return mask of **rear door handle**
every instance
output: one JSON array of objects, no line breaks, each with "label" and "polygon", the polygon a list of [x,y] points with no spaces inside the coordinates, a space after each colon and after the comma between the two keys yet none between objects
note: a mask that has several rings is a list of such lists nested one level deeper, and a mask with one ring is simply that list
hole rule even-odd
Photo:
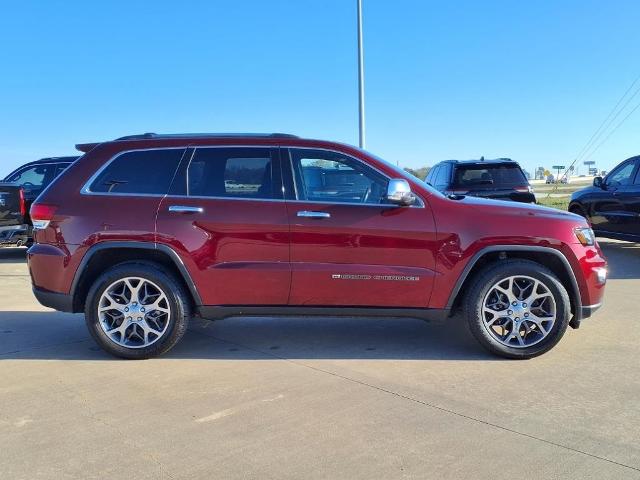
[{"label": "rear door handle", "polygon": [[330,213],[326,212],[316,211],[298,211],[297,214],[298,217],[309,218],[315,218],[322,219],[329,218],[331,217]]},{"label": "rear door handle", "polygon": [[170,212],[181,213],[201,213],[205,210],[201,207],[191,206],[172,205],[168,207],[168,211]]}]

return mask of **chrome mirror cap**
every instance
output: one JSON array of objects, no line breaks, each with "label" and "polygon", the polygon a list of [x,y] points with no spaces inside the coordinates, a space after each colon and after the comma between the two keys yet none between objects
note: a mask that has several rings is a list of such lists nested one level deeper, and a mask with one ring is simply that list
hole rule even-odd
[{"label": "chrome mirror cap", "polygon": [[411,191],[409,183],[403,179],[391,179],[388,184],[386,198],[388,202],[398,205],[407,206],[414,204],[416,201],[416,197]]}]

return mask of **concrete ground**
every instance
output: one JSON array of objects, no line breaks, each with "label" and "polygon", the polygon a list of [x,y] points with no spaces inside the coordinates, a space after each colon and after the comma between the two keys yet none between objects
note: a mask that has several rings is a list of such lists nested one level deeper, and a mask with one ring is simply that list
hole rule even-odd
[{"label": "concrete ground", "polygon": [[195,322],[181,343],[163,358],[138,362],[114,360],[99,350],[87,334],[82,316],[57,313],[39,306],[32,296],[23,251],[0,250],[0,479],[236,479],[384,479],[407,478],[460,479],[560,478],[599,479],[640,478],[640,335],[637,293],[640,288],[640,245],[602,240],[612,271],[603,309],[577,331],[569,330],[560,344],[548,354],[530,361],[506,361],[485,354],[463,329],[405,320],[307,318],[289,319],[233,319],[215,323]]}]

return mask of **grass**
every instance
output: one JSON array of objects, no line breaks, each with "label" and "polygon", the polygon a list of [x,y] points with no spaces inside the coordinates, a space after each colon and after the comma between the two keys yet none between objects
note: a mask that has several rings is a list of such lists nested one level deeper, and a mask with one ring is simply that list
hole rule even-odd
[{"label": "grass", "polygon": [[570,196],[557,197],[550,197],[542,196],[537,199],[537,203],[541,205],[558,209],[566,211],[568,208]]}]

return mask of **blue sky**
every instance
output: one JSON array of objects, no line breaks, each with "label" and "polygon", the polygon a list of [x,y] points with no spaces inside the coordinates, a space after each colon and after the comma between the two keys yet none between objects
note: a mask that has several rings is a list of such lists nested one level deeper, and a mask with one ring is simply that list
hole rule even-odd
[{"label": "blue sky", "polygon": [[[19,164],[39,157],[74,153],[74,143],[110,139],[121,135],[145,132],[229,131],[284,132],[357,144],[355,0],[224,1],[140,2],[21,1],[3,3],[0,30],[0,177]],[[418,167],[449,158],[512,157],[529,169],[572,161],[640,71],[638,33],[639,1],[459,1],[453,2],[364,0],[367,131],[367,149],[402,166]],[[630,156],[639,154],[640,109],[591,157],[606,169]],[[628,106],[640,103],[640,94]]]}]

